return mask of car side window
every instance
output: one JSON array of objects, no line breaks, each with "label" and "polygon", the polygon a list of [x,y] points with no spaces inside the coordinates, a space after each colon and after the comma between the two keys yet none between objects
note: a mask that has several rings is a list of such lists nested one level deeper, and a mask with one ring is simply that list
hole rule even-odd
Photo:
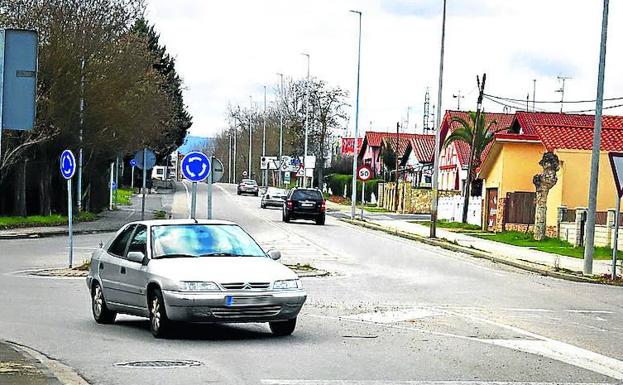
[{"label": "car side window", "polygon": [[143,225],[138,225],[133,237],[128,248],[128,252],[142,252],[145,256],[147,253],[146,247],[147,243],[147,226]]},{"label": "car side window", "polygon": [[134,229],[137,225],[129,225],[123,230],[111,244],[108,250],[109,253],[118,257],[124,257],[126,247]]}]

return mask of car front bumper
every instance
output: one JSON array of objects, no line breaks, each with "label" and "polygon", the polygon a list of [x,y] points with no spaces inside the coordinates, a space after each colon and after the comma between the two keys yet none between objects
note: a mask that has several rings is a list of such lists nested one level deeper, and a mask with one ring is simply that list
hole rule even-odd
[{"label": "car front bumper", "polygon": [[302,290],[247,292],[235,291],[224,293],[191,293],[166,290],[162,292],[168,318],[175,321],[206,322],[221,322],[225,323],[240,322],[264,322],[293,319],[297,317],[307,297],[306,293]]},{"label": "car front bumper", "polygon": [[238,190],[242,193],[256,193],[260,190],[256,187],[240,187]]}]

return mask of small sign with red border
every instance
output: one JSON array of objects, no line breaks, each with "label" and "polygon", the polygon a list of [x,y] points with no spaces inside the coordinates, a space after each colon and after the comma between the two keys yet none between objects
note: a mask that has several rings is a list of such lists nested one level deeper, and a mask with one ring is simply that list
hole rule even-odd
[{"label": "small sign with red border", "polygon": [[365,182],[371,179],[373,174],[371,169],[370,166],[366,165],[362,165],[358,167],[357,172],[357,176],[359,180]]}]

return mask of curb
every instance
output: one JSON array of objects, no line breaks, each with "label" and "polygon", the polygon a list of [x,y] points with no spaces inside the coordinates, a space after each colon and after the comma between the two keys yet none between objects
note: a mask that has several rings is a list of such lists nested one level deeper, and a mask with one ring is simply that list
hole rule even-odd
[{"label": "curb", "polygon": [[444,249],[456,252],[464,253],[476,258],[489,260],[495,263],[499,263],[527,271],[542,275],[574,282],[610,285],[613,286],[621,286],[589,277],[580,276],[552,270],[533,263],[514,260],[498,256],[492,254],[481,250],[469,248],[452,243],[444,239],[433,239],[395,229],[388,228],[380,225],[359,220],[343,219],[338,220],[357,226],[383,232],[392,235],[430,245],[440,247]]},{"label": "curb", "polygon": [[[59,236],[68,236],[68,230],[57,230],[53,231],[34,233],[26,233],[4,234],[0,234],[0,240],[25,239],[32,239],[52,237]],[[118,231],[119,227],[111,228],[94,229],[72,230],[74,235],[90,234],[94,234],[108,232],[113,232]]]}]

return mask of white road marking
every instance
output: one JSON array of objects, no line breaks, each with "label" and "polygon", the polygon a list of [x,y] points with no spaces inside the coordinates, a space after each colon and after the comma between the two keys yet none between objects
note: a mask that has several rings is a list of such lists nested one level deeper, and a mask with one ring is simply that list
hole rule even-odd
[{"label": "white road marking", "polygon": [[556,382],[516,382],[494,381],[421,381],[387,380],[316,380],[294,379],[262,379],[260,384],[267,385],[613,385],[609,383],[578,383]]}]

